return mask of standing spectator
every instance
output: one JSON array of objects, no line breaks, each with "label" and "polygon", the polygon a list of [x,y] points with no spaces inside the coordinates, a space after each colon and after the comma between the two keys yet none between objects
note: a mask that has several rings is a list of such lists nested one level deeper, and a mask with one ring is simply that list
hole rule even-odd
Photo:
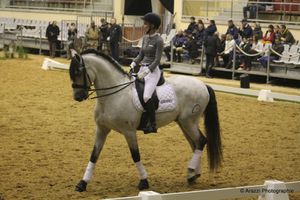
[{"label": "standing spectator", "polygon": [[231,68],[232,64],[233,54],[233,48],[235,44],[235,42],[232,36],[233,35],[227,34],[226,37],[225,47],[224,54],[222,56],[224,63],[223,67],[227,68],[227,69]]},{"label": "standing spectator", "polygon": [[[245,19],[247,19],[248,17],[247,12],[249,12],[249,18],[249,19],[253,19],[256,18],[257,8],[259,12],[260,11],[265,11],[266,9],[266,5],[268,4],[255,3],[257,4],[253,3],[247,3],[247,6],[243,7],[243,14]],[[262,2],[267,2],[271,0],[258,0],[259,3],[259,1]]]},{"label": "standing spectator", "polygon": [[229,20],[228,23],[228,28],[226,34],[226,35],[229,34],[233,36],[233,39],[237,41],[239,36],[238,33],[239,33],[238,29],[234,24],[233,20]]},{"label": "standing spectator", "polygon": [[263,41],[261,41],[265,44],[269,44],[271,43],[273,44],[275,40],[275,36],[274,27],[273,25],[269,25],[268,28],[268,29],[265,34],[263,38]]},{"label": "standing spectator", "polygon": [[58,22],[54,21],[50,24],[49,24],[46,30],[46,36],[48,40],[49,44],[49,49],[50,55],[53,59],[55,56],[56,52],[56,48],[58,40],[58,36],[60,32],[58,25],[57,27],[57,23]]},{"label": "standing spectator", "polygon": [[287,28],[285,25],[281,25],[280,28],[280,32],[281,34],[280,41],[284,42],[286,44],[294,44],[295,42],[295,40],[292,34]]},{"label": "standing spectator", "polygon": [[209,23],[209,24],[206,29],[207,30],[205,30],[207,35],[213,35],[217,30],[217,28],[214,20],[210,20]]},{"label": "standing spectator", "polygon": [[87,48],[97,49],[98,45],[99,35],[99,31],[97,27],[96,26],[94,21],[91,21],[91,25],[90,26],[87,30],[85,34],[87,46]]},{"label": "standing spectator", "polygon": [[253,36],[256,36],[258,40],[261,40],[263,36],[263,34],[260,24],[257,22],[254,23]]},{"label": "standing spectator", "polygon": [[[185,34],[182,30],[179,30],[175,36],[172,40],[173,44],[173,60],[179,62],[182,62],[181,55],[183,51],[183,45],[186,44],[187,40],[187,38]],[[167,61],[169,61],[171,60],[171,56],[170,54],[171,50],[171,46],[168,46],[164,48],[164,51],[167,57]]]},{"label": "standing spectator", "polygon": [[109,36],[108,38],[110,46],[110,50],[112,58],[114,58],[117,62],[119,59],[119,45],[122,39],[122,31],[121,26],[120,26],[116,23],[116,19],[114,18],[112,18],[111,21],[111,26],[109,30]]},{"label": "standing spectator", "polygon": [[[284,48],[280,41],[279,37],[278,39],[275,40],[275,44],[272,47],[274,51],[280,54],[284,51]],[[257,60],[262,64],[262,66],[265,68],[267,68],[268,58],[268,56],[263,56]],[[275,53],[272,51],[271,50],[270,57],[270,62],[274,60],[278,60],[279,58],[279,56]]]},{"label": "standing spectator", "polygon": [[188,26],[187,31],[191,33],[195,33],[198,27],[196,26],[198,26],[195,20],[195,17],[191,16],[193,17],[190,17],[190,24]]},{"label": "standing spectator", "polygon": [[67,50],[67,59],[71,59],[71,53],[70,49],[73,49],[74,47],[74,42],[77,37],[77,29],[75,23],[71,23],[71,24],[68,29],[68,35]]},{"label": "standing spectator", "polygon": [[212,78],[211,75],[211,70],[214,65],[214,60],[217,55],[217,50],[220,49],[221,44],[220,44],[216,34],[212,33],[213,32],[208,32],[207,38],[205,39],[204,43],[206,58],[206,77],[208,78]]},{"label": "standing spectator", "polygon": [[107,40],[107,38],[109,35],[109,29],[107,21],[103,18],[101,20],[101,25],[99,29],[100,29],[99,45],[99,49],[100,51],[103,50],[103,45],[106,44]]},{"label": "standing spectator", "polygon": [[251,38],[253,35],[253,31],[250,25],[248,24],[246,19],[244,19],[240,22],[242,23],[242,28],[239,29],[239,33],[242,38]]}]

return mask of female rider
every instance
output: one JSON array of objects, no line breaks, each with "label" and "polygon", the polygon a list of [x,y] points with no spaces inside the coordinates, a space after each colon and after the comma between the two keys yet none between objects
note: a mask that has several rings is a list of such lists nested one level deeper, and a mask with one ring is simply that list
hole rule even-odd
[{"label": "female rider", "polygon": [[147,126],[143,131],[146,133],[157,132],[155,116],[155,108],[154,103],[151,98],[156,88],[158,82],[160,78],[161,74],[159,67],[160,61],[162,55],[163,47],[163,40],[157,32],[157,31],[160,26],[161,22],[160,18],[157,14],[153,13],[148,13],[141,18],[144,20],[144,26],[146,29],[146,33],[143,38],[142,46],[140,50],[139,54],[133,61],[130,66],[133,71],[135,66],[139,65],[141,66],[137,75],[138,79],[145,79],[145,89],[143,97],[145,104],[145,109],[149,117],[149,122],[151,122]]}]

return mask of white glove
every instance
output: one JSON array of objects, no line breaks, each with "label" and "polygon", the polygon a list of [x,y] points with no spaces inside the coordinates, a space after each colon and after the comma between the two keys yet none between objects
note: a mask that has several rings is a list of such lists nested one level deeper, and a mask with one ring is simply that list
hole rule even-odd
[{"label": "white glove", "polygon": [[130,65],[130,68],[133,70],[136,65],[135,61],[134,63],[133,61]]},{"label": "white glove", "polygon": [[138,78],[141,79],[142,79],[147,76],[150,72],[149,68],[148,68],[142,72],[139,72],[137,75]]},{"label": "white glove", "polygon": [[107,41],[110,41],[110,37],[107,37]]}]

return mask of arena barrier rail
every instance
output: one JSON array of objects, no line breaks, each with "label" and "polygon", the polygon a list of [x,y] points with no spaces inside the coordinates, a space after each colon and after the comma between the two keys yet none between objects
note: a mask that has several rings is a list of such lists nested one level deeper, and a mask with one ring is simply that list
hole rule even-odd
[{"label": "arena barrier rail", "polygon": [[108,199],[104,200],[187,200],[185,199],[192,200],[221,200],[223,199],[234,198],[251,197],[258,196],[258,200],[289,200],[289,194],[300,192],[300,181],[289,182],[285,183],[281,181],[273,180],[265,181],[264,185],[245,186],[229,188],[215,189],[195,191],[188,192],[160,194],[152,191],[140,192],[138,196],[118,198]]}]

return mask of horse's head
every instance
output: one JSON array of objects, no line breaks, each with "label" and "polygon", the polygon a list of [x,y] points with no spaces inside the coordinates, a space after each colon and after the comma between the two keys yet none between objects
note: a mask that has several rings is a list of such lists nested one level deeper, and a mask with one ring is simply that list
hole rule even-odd
[{"label": "horse's head", "polygon": [[92,83],[89,75],[82,57],[74,51],[72,51],[72,60],[71,60],[69,72],[72,83],[73,93],[74,100],[75,100],[80,102],[88,98],[89,94],[89,91]]}]

